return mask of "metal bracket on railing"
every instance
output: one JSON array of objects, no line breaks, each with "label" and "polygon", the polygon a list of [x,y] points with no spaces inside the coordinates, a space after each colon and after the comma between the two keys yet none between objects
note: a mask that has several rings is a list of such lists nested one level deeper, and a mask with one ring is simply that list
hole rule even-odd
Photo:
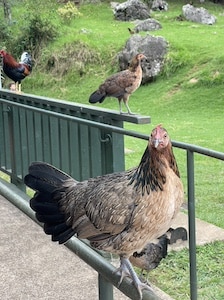
[{"label": "metal bracket on railing", "polygon": [[112,141],[112,136],[110,134],[106,134],[105,138],[104,139],[100,137],[100,141],[103,143],[108,143]]}]

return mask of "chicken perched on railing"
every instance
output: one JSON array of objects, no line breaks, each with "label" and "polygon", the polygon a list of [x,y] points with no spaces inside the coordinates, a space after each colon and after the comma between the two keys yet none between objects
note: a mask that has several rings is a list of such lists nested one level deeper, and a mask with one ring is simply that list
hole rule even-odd
[{"label": "chicken perched on railing", "polygon": [[91,94],[89,98],[89,102],[93,104],[98,103],[96,102],[102,103],[106,97],[113,97],[118,99],[120,113],[122,113],[122,100],[128,111],[128,114],[132,114],[128,104],[129,98],[132,93],[138,89],[141,83],[142,79],[142,75],[141,60],[147,58],[141,53],[134,56],[131,61],[128,69],[124,70],[112,75],[105,80],[99,87],[96,91]]},{"label": "chicken perched on railing", "polygon": [[177,164],[173,153],[170,139],[166,130],[159,125],[152,132],[147,146],[138,167],[130,170],[106,175],[79,182],[52,166],[42,162],[34,162],[29,168],[29,174],[24,177],[26,185],[37,191],[29,204],[36,213],[37,219],[44,224],[44,230],[46,234],[52,235],[52,240],[63,244],[74,235],[82,239],[88,239],[93,247],[120,255],[121,266],[117,271],[121,275],[120,284],[125,276],[130,276],[141,297],[143,289],[151,289],[148,285],[141,282],[132,268],[129,258],[135,251],[140,252],[149,241],[160,236],[169,229],[172,221],[179,209],[183,200],[183,187],[179,175]]},{"label": "chicken perched on railing", "polygon": [[27,52],[23,52],[20,59],[20,62],[17,62],[15,58],[10,54],[3,50],[2,51],[1,49],[0,54],[2,56],[3,66],[3,70],[6,75],[15,82],[16,86],[16,90],[17,92],[21,92],[21,81],[31,73],[32,69],[32,60],[30,54]]}]

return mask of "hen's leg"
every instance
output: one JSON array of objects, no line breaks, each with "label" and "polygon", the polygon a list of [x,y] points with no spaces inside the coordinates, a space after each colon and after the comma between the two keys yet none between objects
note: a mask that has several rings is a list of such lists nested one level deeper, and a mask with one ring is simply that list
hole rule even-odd
[{"label": "hen's leg", "polygon": [[127,109],[129,115],[133,115],[136,113],[132,113],[130,108],[129,107],[128,103],[129,99],[129,95],[125,95],[123,98],[123,100],[124,104]]},{"label": "hen's leg", "polygon": [[148,285],[144,283],[141,282],[134,270],[128,258],[121,257],[120,260],[120,266],[116,271],[116,273],[119,272],[121,273],[121,279],[120,277],[119,286],[125,277],[131,277],[132,280],[134,285],[138,291],[140,296],[140,299],[142,299],[142,290],[146,289],[152,291],[152,288]]},{"label": "hen's leg", "polygon": [[124,102],[125,105],[128,111],[128,114],[132,114],[133,115],[135,113],[132,113],[129,107],[127,102]]},{"label": "hen's leg", "polygon": [[118,99],[119,103],[119,110],[120,114],[123,114],[122,108],[122,104],[120,99]]}]

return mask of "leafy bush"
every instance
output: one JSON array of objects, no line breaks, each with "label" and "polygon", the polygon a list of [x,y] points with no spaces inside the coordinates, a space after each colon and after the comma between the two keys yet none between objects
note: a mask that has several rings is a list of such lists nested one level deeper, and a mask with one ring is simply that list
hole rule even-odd
[{"label": "leafy bush", "polygon": [[88,45],[82,42],[76,41],[66,45],[61,49],[57,52],[51,53],[47,60],[46,69],[47,73],[51,72],[55,76],[61,78],[70,72],[77,73],[81,78],[87,71],[87,65],[94,64],[98,63],[101,60],[99,54],[88,46]]},{"label": "leafy bush", "polygon": [[60,8],[59,7],[57,11],[60,17],[67,23],[71,22],[72,19],[78,17],[82,15],[79,11],[77,7],[72,3],[69,0],[63,7]]},{"label": "leafy bush", "polygon": [[57,31],[56,28],[49,20],[41,18],[39,15],[34,15],[30,20],[27,27],[22,30],[22,35],[20,36],[16,39],[14,48],[16,49],[18,55],[25,50],[32,52],[33,57],[38,57],[40,52],[42,48],[48,44],[48,42],[49,42],[55,39],[57,35]]},{"label": "leafy bush", "polygon": [[11,40],[11,31],[10,27],[5,21],[1,20],[0,21],[0,34],[1,48],[4,47],[8,48],[7,47]]}]

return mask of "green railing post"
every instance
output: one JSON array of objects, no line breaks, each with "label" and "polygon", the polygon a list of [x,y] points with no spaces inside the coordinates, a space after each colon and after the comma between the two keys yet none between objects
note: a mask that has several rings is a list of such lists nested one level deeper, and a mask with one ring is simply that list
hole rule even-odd
[{"label": "green railing post", "polygon": [[190,288],[191,300],[197,300],[197,280],[196,259],[196,235],[195,214],[195,200],[194,179],[194,154],[191,150],[187,150],[187,170],[188,192],[188,210],[189,242],[189,249],[190,271]]},{"label": "green railing post", "polygon": [[98,284],[99,296],[99,300],[113,300],[113,285],[108,281],[99,273],[98,274]]},{"label": "green railing post", "polygon": [[15,151],[16,153],[16,145],[18,145],[19,144],[15,142],[16,138],[14,132],[14,127],[19,128],[19,124],[14,124],[13,111],[13,107],[8,106],[8,112],[7,110],[8,116],[8,121],[9,135],[10,147],[9,152],[10,150],[11,164],[11,183],[15,184],[17,186],[23,191],[25,192],[26,191],[26,187],[21,178],[21,180],[20,180],[17,175],[17,165]]}]

